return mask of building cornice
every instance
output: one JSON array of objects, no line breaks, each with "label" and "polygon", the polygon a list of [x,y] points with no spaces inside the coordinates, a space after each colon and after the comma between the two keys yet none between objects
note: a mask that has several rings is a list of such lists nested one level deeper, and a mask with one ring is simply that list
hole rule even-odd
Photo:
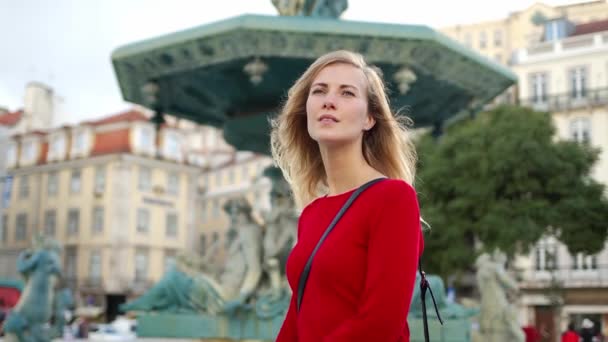
[{"label": "building cornice", "polygon": [[75,159],[71,160],[67,160],[37,165],[9,169],[8,173],[16,175],[24,175],[42,172],[46,172],[60,170],[68,168],[75,168],[93,166],[106,163],[112,161],[124,161],[141,164],[158,168],[163,168],[168,170],[181,171],[185,171],[194,174],[198,172],[204,172],[200,167],[193,166],[167,161],[149,158],[124,153],[122,154],[112,154]]}]

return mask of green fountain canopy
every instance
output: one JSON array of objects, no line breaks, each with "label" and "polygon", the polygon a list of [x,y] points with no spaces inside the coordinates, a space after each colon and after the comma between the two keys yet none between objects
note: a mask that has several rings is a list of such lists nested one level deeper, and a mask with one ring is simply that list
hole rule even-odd
[{"label": "green fountain canopy", "polygon": [[504,67],[481,56],[427,26],[389,24],[349,21],[321,17],[244,15],[117,48],[111,57],[124,99],[166,113],[223,129],[226,140],[239,149],[268,153],[268,117],[274,114],[285,100],[288,89],[310,64],[321,55],[334,50],[345,49],[362,53],[368,62],[380,68],[387,84],[392,108],[411,117],[417,127],[439,125],[462,112],[479,108],[514,83],[517,77]]}]

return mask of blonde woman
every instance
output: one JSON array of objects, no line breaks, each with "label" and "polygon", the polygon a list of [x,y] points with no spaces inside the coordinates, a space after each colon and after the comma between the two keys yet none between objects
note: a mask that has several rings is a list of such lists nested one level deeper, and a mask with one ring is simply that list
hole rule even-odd
[{"label": "blonde woman", "polygon": [[[391,111],[381,77],[376,69],[366,64],[361,55],[346,51],[337,51],[319,57],[289,90],[288,98],[281,112],[273,122],[271,141],[273,157],[291,186],[296,202],[303,210],[298,223],[298,241],[288,258],[286,274],[293,294],[287,315],[277,338],[279,342],[410,341],[406,319],[414,287],[418,260],[423,246],[418,205],[415,191],[411,185],[414,179],[416,156],[405,127]],[[342,206],[358,187],[374,179],[383,179],[366,189],[340,219],[315,254],[305,286],[305,294],[298,307],[296,299],[300,277],[311,254],[323,233]]]}]

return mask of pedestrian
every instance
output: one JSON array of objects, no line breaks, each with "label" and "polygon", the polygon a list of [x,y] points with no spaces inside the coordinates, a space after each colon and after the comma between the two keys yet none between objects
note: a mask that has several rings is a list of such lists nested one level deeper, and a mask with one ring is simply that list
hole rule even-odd
[{"label": "pedestrian", "polygon": [[578,342],[580,341],[580,337],[577,332],[576,333],[575,327],[573,322],[570,322],[566,331],[562,334],[561,338],[561,342]]},{"label": "pedestrian", "polygon": [[[402,117],[396,116],[390,109],[383,81],[377,69],[367,64],[360,54],[344,51],[336,51],[319,57],[290,88],[284,108],[273,122],[271,141],[273,157],[291,186],[297,204],[304,207],[298,223],[298,240],[287,261],[287,277],[293,293],[288,312],[277,338],[277,342],[359,341],[392,342],[409,340],[409,332],[406,320],[414,288],[418,263],[423,246],[419,210],[416,193],[412,186],[415,172],[415,152]],[[361,194],[345,212],[325,239],[321,238],[345,203],[355,194]],[[321,245],[313,252],[320,240]],[[361,193],[364,185],[369,187]]]}]

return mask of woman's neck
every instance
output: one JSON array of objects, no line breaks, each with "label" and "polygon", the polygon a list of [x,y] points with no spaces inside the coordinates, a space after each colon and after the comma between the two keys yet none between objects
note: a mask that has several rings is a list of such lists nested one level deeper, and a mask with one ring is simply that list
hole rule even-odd
[{"label": "woman's neck", "polygon": [[320,147],[321,155],[327,178],[327,182],[329,190],[329,195],[334,195],[344,193],[357,187],[374,178],[383,177],[383,175],[368,164],[363,155],[360,144],[349,144],[351,145],[334,146],[328,147],[324,146]]}]

